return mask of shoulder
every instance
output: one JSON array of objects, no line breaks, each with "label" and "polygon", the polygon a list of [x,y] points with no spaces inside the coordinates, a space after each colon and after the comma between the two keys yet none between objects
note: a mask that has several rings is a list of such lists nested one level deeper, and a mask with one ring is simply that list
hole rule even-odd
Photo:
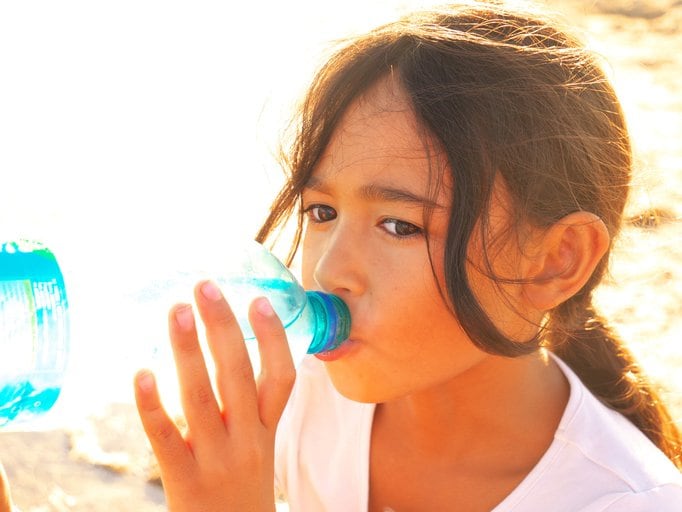
[{"label": "shoulder", "polygon": [[570,398],[551,445],[538,464],[504,503],[512,507],[499,510],[531,509],[550,499],[561,501],[555,511],[613,512],[618,511],[634,512],[646,510],[667,511],[682,509],[682,475],[672,462],[637,428],[623,416],[602,404],[564,363],[555,357],[571,386]]},{"label": "shoulder", "polygon": [[635,493],[628,493],[618,496],[613,496],[613,502],[603,508],[603,512],[678,512],[682,511],[682,486],[670,484],[667,484],[643,492]]},{"label": "shoulder", "polygon": [[561,361],[557,360],[569,381],[571,388],[571,397],[559,427],[554,438],[564,445],[567,452],[573,452],[584,464],[611,476],[634,492],[642,492],[671,483],[682,486],[682,475],[672,462],[634,425],[622,415],[604,405],[589,391],[575,374]]}]

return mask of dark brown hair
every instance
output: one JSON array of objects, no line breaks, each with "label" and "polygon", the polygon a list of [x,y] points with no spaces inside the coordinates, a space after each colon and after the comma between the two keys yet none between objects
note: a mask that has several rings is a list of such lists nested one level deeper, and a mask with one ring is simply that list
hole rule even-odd
[{"label": "dark brown hair", "polygon": [[469,286],[466,268],[468,244],[477,225],[484,228],[495,177],[501,176],[511,196],[517,222],[529,222],[536,226],[549,226],[574,211],[589,211],[602,219],[612,238],[618,233],[629,188],[631,169],[631,148],[621,108],[613,90],[595,58],[575,38],[540,16],[507,10],[497,4],[455,6],[413,14],[353,39],[330,57],[315,78],[302,105],[295,126],[296,133],[284,160],[290,174],[257,238],[262,241],[293,214],[298,213],[298,228],[289,259],[296,253],[302,230],[302,214],[298,210],[300,194],[348,105],[389,72],[399,80],[420,123],[443,149],[453,178],[452,205],[445,258],[446,292],[460,323],[475,344],[490,353],[512,357],[526,354],[545,345],[567,363],[599,399],[628,418],[682,468],[680,435],[667,410],[633,358],[592,306],[592,292],[607,270],[608,254],[601,260],[587,284],[577,294],[547,314],[547,321],[535,339],[521,342],[506,338],[483,311]]}]

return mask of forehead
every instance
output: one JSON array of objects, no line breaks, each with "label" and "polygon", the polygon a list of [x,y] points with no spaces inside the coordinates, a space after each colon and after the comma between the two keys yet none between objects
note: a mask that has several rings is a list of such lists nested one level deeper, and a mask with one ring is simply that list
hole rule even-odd
[{"label": "forehead", "polygon": [[313,174],[312,180],[316,183],[333,180],[375,179],[405,185],[423,192],[430,190],[446,176],[447,161],[439,144],[417,120],[406,92],[395,77],[386,77],[378,82],[351,103],[338,124]]}]

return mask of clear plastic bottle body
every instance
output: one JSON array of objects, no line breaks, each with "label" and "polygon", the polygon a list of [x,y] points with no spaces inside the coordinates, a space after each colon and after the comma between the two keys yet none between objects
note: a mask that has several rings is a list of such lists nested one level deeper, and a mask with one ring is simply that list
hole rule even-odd
[{"label": "clear plastic bottle body", "polygon": [[32,421],[53,407],[61,391],[69,355],[69,330],[68,303],[62,274],[54,256],[46,247],[38,243],[25,241],[0,242],[0,428],[12,423],[22,423]]},{"label": "clear plastic bottle body", "polygon": [[[350,314],[347,307],[340,298],[323,292],[305,291],[292,274],[273,254],[261,245],[254,242],[238,250],[231,257],[230,272],[214,279],[221,288],[234,312],[245,339],[252,340],[254,335],[248,320],[248,307],[255,298],[263,296],[268,298],[287,332],[291,352],[295,362],[299,362],[306,353],[317,353],[333,349],[348,338],[350,331]],[[210,271],[202,274],[210,276]]]},{"label": "clear plastic bottle body", "polygon": [[[121,400],[121,394],[132,395],[130,383],[133,372],[146,366],[163,375],[167,401],[178,412],[173,362],[164,321],[168,308],[173,303],[192,300],[191,291],[200,279],[209,278],[217,282],[235,313],[256,369],[258,365],[257,348],[248,318],[248,308],[255,297],[267,296],[285,327],[293,358],[297,364],[305,354],[334,349],[349,336],[350,318],[347,307],[339,298],[318,292],[305,291],[286,267],[262,245],[254,243],[210,254],[197,250],[188,261],[162,263],[142,280],[142,287],[126,299],[126,323],[111,325],[107,307],[99,307],[101,297],[73,294],[73,309],[69,312],[63,277],[52,253],[40,244],[25,242],[0,242],[0,389],[0,430],[20,430],[48,428],[89,415],[86,409]],[[74,321],[74,342],[70,343],[69,315]],[[111,334],[105,338],[98,325],[106,325]],[[49,409],[59,409],[59,413],[44,415]],[[60,394],[59,407],[52,407]],[[82,329],[86,319],[90,329]]]}]

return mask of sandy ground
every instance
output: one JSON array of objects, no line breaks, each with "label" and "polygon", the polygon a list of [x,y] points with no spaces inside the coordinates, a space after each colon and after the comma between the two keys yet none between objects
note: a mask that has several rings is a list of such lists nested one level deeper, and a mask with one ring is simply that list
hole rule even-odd
[{"label": "sandy ground", "polygon": [[[591,43],[606,59],[628,117],[636,149],[637,167],[634,191],[628,213],[630,220],[617,247],[612,264],[612,280],[602,287],[599,294],[600,306],[640,358],[643,366],[659,385],[672,406],[674,415],[682,427],[682,281],[682,147],[682,87],[678,78],[682,75],[682,1],[596,1],[574,0],[552,4],[566,13],[569,22],[581,28]],[[154,479],[150,456],[135,413],[129,405],[121,407],[74,430],[36,433],[3,433],[0,437],[0,455],[11,482],[16,503],[26,512],[100,511],[131,510],[138,512],[165,510],[162,491]]]},{"label": "sandy ground", "polygon": [[14,501],[23,512],[114,511],[156,512],[166,510],[162,488],[150,477],[151,460],[146,441],[132,406],[122,405],[113,407],[106,415],[83,423],[82,427],[67,431],[12,433],[0,435],[0,454],[11,484]]}]

